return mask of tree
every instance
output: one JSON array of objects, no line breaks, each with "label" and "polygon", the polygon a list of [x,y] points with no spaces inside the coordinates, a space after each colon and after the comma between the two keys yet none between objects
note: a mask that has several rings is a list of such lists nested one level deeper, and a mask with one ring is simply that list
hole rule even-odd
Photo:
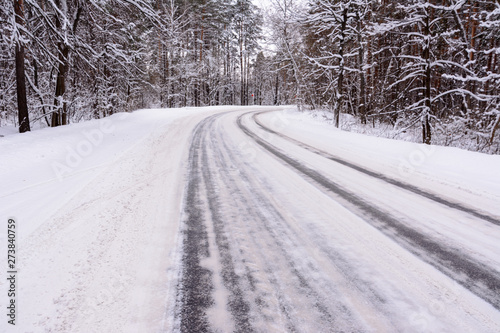
[{"label": "tree", "polygon": [[112,113],[116,107],[122,107],[126,109],[128,104],[134,103],[134,88],[146,81],[146,71],[143,67],[144,47],[138,39],[143,31],[159,24],[158,17],[147,1],[90,1],[72,0],[38,1],[28,0],[26,21],[29,27],[30,55],[32,63],[28,70],[32,77],[27,77],[34,99],[32,103],[35,110],[41,110],[43,114],[51,118],[49,123],[52,127],[69,123],[71,109],[74,119],[105,116]]},{"label": "tree", "polygon": [[261,32],[260,28],[262,20],[257,7],[252,4],[250,0],[237,0],[234,6],[234,27],[238,48],[238,52],[240,71],[240,105],[248,105],[249,99],[249,69],[250,58],[256,51],[258,46],[257,42]]},{"label": "tree", "polygon": [[30,130],[30,126],[28,110],[26,90],[25,69],[24,63],[25,59],[24,47],[24,43],[21,32],[24,25],[24,0],[14,0],[15,27],[14,31],[15,43],[16,74],[17,96],[18,110],[19,132],[22,133]]},{"label": "tree", "polygon": [[[275,57],[277,78],[278,83],[281,71],[283,78],[282,83],[288,83],[287,87],[283,85],[282,89],[295,97],[289,100],[286,95],[283,102],[287,104],[296,102],[300,110],[305,101],[314,106],[314,101],[309,98],[308,90],[308,86],[304,81],[303,75],[304,61],[302,54],[304,45],[301,37],[302,29],[300,22],[300,14],[304,9],[296,0],[274,0],[272,3],[273,11],[270,17],[273,32],[272,39],[277,48]],[[291,78],[291,82],[287,82],[287,77]]]},{"label": "tree", "polygon": [[[462,102],[462,111],[468,113],[470,109],[470,102],[464,102],[470,97],[481,101],[482,97],[471,90],[472,86],[468,83],[477,79],[476,73],[470,69],[473,59],[465,59],[464,56],[470,57],[466,52],[461,56],[463,52],[453,58],[451,54],[465,50],[463,45],[464,39],[456,35],[464,29],[460,29],[461,21],[457,19],[456,4],[448,6],[430,0],[412,0],[398,6],[397,10],[401,12],[401,17],[391,18],[381,25],[377,26],[377,33],[390,33],[395,34],[404,41],[405,46],[400,49],[397,56],[402,61],[401,69],[397,81],[393,84],[402,84],[406,93],[406,102],[398,112],[410,113],[414,115],[412,122],[420,121],[422,125],[422,143],[431,144],[431,119],[439,119],[436,115],[436,108],[440,103],[450,106],[456,98],[460,98]],[[442,83],[443,79],[453,81],[448,84]],[[450,25],[455,25],[456,30],[450,29]],[[455,73],[450,75],[446,73]]]},{"label": "tree", "polygon": [[[339,120],[340,114],[345,110],[345,98],[346,90],[344,86],[346,73],[358,73],[364,70],[363,64],[359,64],[360,52],[364,52],[361,46],[363,45],[362,36],[362,30],[360,27],[363,23],[357,24],[357,20],[361,20],[365,15],[360,13],[364,11],[366,3],[359,1],[344,0],[338,1],[317,0],[310,3],[310,10],[306,22],[311,28],[315,36],[315,42],[319,44],[315,49],[319,54],[315,55],[311,54],[308,58],[314,66],[321,70],[331,72],[322,75],[334,81],[327,84],[327,88],[331,95],[330,100],[333,106],[335,127],[339,127]],[[352,52],[358,42],[359,52]],[[358,56],[358,66],[356,66],[356,56]],[[360,78],[365,77],[362,74]]]},{"label": "tree", "polygon": [[482,105],[485,110],[484,114],[486,118],[486,129],[489,133],[489,145],[493,144],[497,131],[500,126],[500,61],[497,60],[500,56],[500,1],[490,2],[483,6],[480,14],[483,19],[480,24],[480,28],[485,29],[484,38],[487,43],[484,48],[482,55],[487,66],[482,67],[486,69],[484,83],[484,94],[488,97],[488,101]]}]

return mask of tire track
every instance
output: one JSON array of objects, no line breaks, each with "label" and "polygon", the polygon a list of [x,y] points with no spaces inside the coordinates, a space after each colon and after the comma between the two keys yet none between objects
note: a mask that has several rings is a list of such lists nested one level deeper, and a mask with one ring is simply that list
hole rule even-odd
[{"label": "tire track", "polygon": [[267,127],[258,119],[258,115],[273,111],[257,112],[253,114],[252,118],[259,127],[270,133],[278,136],[307,150],[330,160],[370,176],[381,180],[393,185],[449,207],[469,214],[477,218],[487,221],[496,225],[500,226],[500,219],[483,213],[459,203],[450,201],[437,195],[424,190],[416,186],[391,178],[387,176],[370,170],[363,167],[347,161],[324,151],[292,138],[284,134],[275,131]]},{"label": "tire track", "polygon": [[[224,223],[224,219],[221,213],[217,192],[217,186],[212,174],[215,170],[210,169],[210,160],[207,152],[210,142],[207,138],[212,133],[205,129],[202,145],[203,148],[201,173],[207,190],[208,209],[211,213],[212,222],[214,227],[215,239],[221,262],[222,269],[221,273],[224,286],[229,290],[230,294],[227,304],[235,323],[235,332],[254,332],[249,316],[250,306],[245,298],[241,287],[240,276],[236,274],[231,251],[231,244],[225,232]],[[209,128],[213,125],[216,116],[207,123],[206,127]]]},{"label": "tire track", "polygon": [[354,211],[360,212],[366,221],[397,242],[409,251],[416,255],[465,287],[495,307],[500,310],[500,275],[491,268],[476,262],[471,259],[452,250],[399,221],[387,213],[371,205],[355,194],[350,192],[316,171],[303,165],[298,161],[290,157],[276,147],[263,140],[242,123],[242,119],[247,113],[237,117],[237,125],[243,132],[263,148],[281,160],[285,163],[328,191],[334,194],[344,203]]},{"label": "tire track", "polygon": [[[269,257],[272,252],[275,259],[265,265],[267,280],[278,294],[284,291],[290,293],[284,285],[285,275],[276,276],[274,264],[281,263],[286,267],[284,274],[294,282],[293,288],[305,298],[323,326],[322,331],[329,327],[328,331],[334,332],[351,331],[364,331],[356,323],[355,316],[344,303],[326,299],[324,286],[318,286],[318,280],[309,274],[314,265],[309,259],[297,258],[289,252],[301,247],[302,236],[290,230],[286,219],[278,210],[257,185],[262,184],[254,175],[251,180],[249,176],[254,174],[246,171],[252,166],[244,164],[239,167],[238,182],[231,181],[231,177],[219,171],[220,178],[219,182],[213,181],[214,186],[218,183],[224,184],[228,191],[225,195],[234,198],[234,202],[245,210],[244,216],[250,217],[249,223],[253,226],[248,228],[252,233],[251,237],[253,241],[252,251],[259,251],[263,257]],[[233,156],[224,156],[224,152],[231,151],[223,137],[219,136],[219,141],[214,137],[215,129],[212,129],[212,146],[214,151],[219,151],[212,158],[219,162],[208,174],[213,175],[215,171],[228,169],[228,163],[235,163]],[[292,319],[290,312],[294,310],[297,305],[278,298],[281,311],[287,319],[287,327],[290,332],[302,331],[295,326],[299,323]],[[245,264],[245,256],[232,259],[239,261],[245,265],[245,272],[251,271]],[[254,279],[251,273],[246,275],[251,290]],[[268,243],[263,246],[258,245],[262,239],[266,239]],[[251,188],[242,188],[242,184],[252,184]],[[246,298],[250,297],[249,290],[245,290]],[[226,219],[230,214],[226,211]],[[257,227],[258,233],[253,232]]]},{"label": "tire track", "polygon": [[[200,264],[203,259],[210,257],[210,250],[218,251],[221,262],[221,275],[224,286],[230,293],[227,304],[235,324],[235,332],[253,332],[249,317],[249,306],[244,298],[240,286],[239,276],[235,272],[230,250],[229,241],[224,233],[224,222],[219,212],[219,206],[215,185],[212,180],[211,171],[208,167],[209,161],[207,150],[207,137],[210,133],[208,130],[216,118],[222,116],[224,113],[205,118],[196,128],[192,138],[189,155],[190,163],[184,208],[185,216],[185,225],[182,262],[183,266],[177,298],[180,317],[180,332],[213,332],[206,310],[214,305],[214,291],[213,274],[218,274]],[[215,234],[216,249],[210,249],[207,230],[207,223],[213,223]]]},{"label": "tire track", "polygon": [[[302,238],[289,230],[285,219],[259,190],[241,189],[241,182],[235,182],[230,185],[228,176],[223,174],[224,165],[233,162],[232,157],[226,154],[230,150],[214,123],[223,113],[206,119],[195,129],[190,150],[190,160],[189,175],[185,203],[186,228],[183,250],[183,270],[178,296],[178,306],[181,319],[180,332],[212,332],[211,319],[207,314],[214,303],[214,274],[220,274],[224,287],[229,293],[226,305],[234,323],[234,332],[256,332],[254,325],[257,318],[270,325],[274,325],[272,317],[265,317],[264,313],[259,314],[259,307],[266,306],[265,301],[266,297],[255,285],[256,281],[246,261],[246,255],[239,254],[234,234],[227,230],[231,221],[232,209],[225,209],[221,206],[227,203],[229,194],[234,199],[238,207],[244,209],[254,234],[243,236],[248,241],[253,242],[252,253],[262,238],[266,239],[265,247],[257,247],[262,257],[274,256],[272,263],[264,261],[264,285],[270,285],[278,300],[280,312],[286,317],[284,324],[289,332],[304,331],[307,327],[297,328],[305,324],[297,321],[292,315],[299,307],[288,297],[290,285],[306,301],[312,311],[319,321],[316,325],[332,332],[359,330],[354,328],[357,324],[356,316],[340,301],[330,302],[321,294],[325,291],[309,273],[311,263],[307,260],[303,262],[290,253],[290,247],[295,248],[301,247],[296,241]],[[212,251],[217,251],[220,262],[220,268],[208,269],[202,263],[204,259],[210,256]],[[212,223],[216,247],[210,249],[207,232],[208,223]],[[254,184],[243,171],[241,180],[249,184]],[[275,262],[282,265],[280,274],[276,274]],[[219,184],[225,187],[220,190]]]},{"label": "tire track", "polygon": [[202,142],[200,134],[206,119],[195,128],[189,152],[189,168],[187,190],[184,206],[185,220],[185,229],[183,233],[183,252],[180,284],[178,290],[177,301],[180,313],[180,332],[211,332],[208,318],[206,314],[207,309],[215,303],[211,294],[213,291],[212,272],[201,265],[201,260],[209,256],[208,238],[204,215],[201,205],[200,195],[202,190],[201,177],[199,170],[200,166],[200,151]]}]

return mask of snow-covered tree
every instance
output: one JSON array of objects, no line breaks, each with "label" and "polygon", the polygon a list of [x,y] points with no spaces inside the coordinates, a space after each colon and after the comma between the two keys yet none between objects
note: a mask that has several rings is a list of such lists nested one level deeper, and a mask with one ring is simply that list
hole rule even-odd
[{"label": "snow-covered tree", "polygon": [[368,2],[359,0],[340,0],[336,1],[316,0],[310,3],[309,14],[306,21],[314,33],[314,53],[309,53],[308,58],[326,80],[323,94],[330,95],[329,102],[333,106],[335,127],[339,127],[339,116],[346,108],[346,94],[349,89],[345,87],[346,75],[351,74],[358,74],[360,81],[359,87],[363,89],[358,105],[362,107],[361,111],[364,119],[365,115],[364,69],[365,71],[364,49],[365,27],[368,10]]},{"label": "snow-covered tree", "polygon": [[468,114],[471,110],[471,99],[478,101],[484,100],[483,96],[477,92],[474,85],[469,83],[479,80],[477,74],[473,69],[474,59],[474,49],[468,49],[468,45],[474,41],[475,37],[469,38],[465,35],[462,22],[456,10],[464,3],[450,1],[449,5],[443,5],[441,1],[425,0],[411,0],[399,4],[396,8],[399,14],[389,18],[382,24],[376,26],[376,32],[383,34],[391,33],[397,36],[403,43],[402,47],[394,51],[397,58],[401,60],[401,65],[397,74],[397,79],[389,88],[395,85],[402,86],[402,94],[404,101],[400,108],[392,111],[412,115],[410,123],[421,121],[422,125],[422,142],[431,144],[431,119],[440,119],[439,108],[445,106],[449,108],[460,101],[461,113]]},{"label": "snow-covered tree", "polygon": [[257,7],[249,0],[237,0],[234,6],[234,31],[237,43],[240,73],[240,105],[249,105],[249,87],[250,65],[250,57],[255,54],[258,46],[258,40],[260,36],[261,30],[262,19]]},{"label": "snow-covered tree", "polygon": [[[309,86],[304,78],[304,69],[305,60],[302,55],[304,46],[302,35],[303,29],[300,22],[301,14],[304,10],[304,6],[299,2],[295,0],[275,0],[271,2],[271,12],[268,14],[272,32],[271,39],[276,48],[274,59],[276,70],[276,79],[278,90],[282,90],[280,102],[285,104],[296,103],[300,109],[304,102],[314,106],[314,102],[310,97]],[[280,95],[276,93],[277,98]]]}]

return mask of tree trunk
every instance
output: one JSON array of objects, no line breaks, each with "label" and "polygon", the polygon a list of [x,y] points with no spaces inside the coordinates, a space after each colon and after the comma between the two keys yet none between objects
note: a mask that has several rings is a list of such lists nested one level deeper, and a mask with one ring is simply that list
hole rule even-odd
[{"label": "tree trunk", "polygon": [[278,105],[278,101],[279,101],[278,97],[279,91],[279,71],[277,71],[275,85],[275,90],[274,101],[274,105]]},{"label": "tree trunk", "polygon": [[425,31],[424,33],[427,38],[426,39],[423,50],[423,58],[426,62],[425,67],[425,76],[423,80],[424,84],[424,99],[425,107],[423,115],[422,124],[423,143],[427,144],[431,144],[431,130],[429,120],[429,116],[431,113],[431,74],[430,51],[430,33],[429,18],[428,14],[425,18]]},{"label": "tree trunk", "polygon": [[498,114],[492,128],[490,139],[489,141],[490,145],[493,144],[494,138],[495,138],[496,130],[499,128],[500,124],[500,114]]},{"label": "tree trunk", "polygon": [[244,51],[244,46],[246,46],[246,44],[244,44],[243,27],[243,23],[241,21],[239,24],[239,34],[238,38],[239,40],[239,44],[240,76],[240,105],[246,105],[245,94],[245,67],[244,56],[245,58]]},{"label": "tree trunk", "polygon": [[358,58],[359,66],[358,71],[359,69],[360,90],[359,94],[358,111],[362,124],[366,124],[366,98],[365,89],[366,83],[365,83],[364,60],[364,49],[362,41],[361,28],[361,20],[358,15],[357,20],[359,21],[357,22],[358,34]]},{"label": "tree trunk", "polygon": [[245,57],[245,63],[246,61],[245,68],[246,66],[245,81],[245,105],[250,105],[250,92],[249,90],[250,86],[249,81],[250,73],[249,56],[248,53]]},{"label": "tree trunk", "polygon": [[52,114],[51,125],[53,127],[67,124],[67,112],[66,102],[63,100],[66,89],[66,81],[65,81],[68,68],[68,62],[69,48],[66,46],[59,50],[59,61],[58,74],[56,82],[56,90],[54,102],[54,105],[57,110]]},{"label": "tree trunk", "polygon": [[342,17],[341,30],[340,29],[341,35],[339,53],[340,62],[338,78],[337,94],[336,98],[337,100],[337,104],[334,110],[334,124],[337,129],[339,126],[339,120],[343,102],[343,89],[344,67],[344,53],[345,37],[345,33],[348,16],[348,8],[346,7],[343,11]]},{"label": "tree trunk", "polygon": [[[24,47],[19,39],[16,44],[15,50],[16,68],[17,99],[18,105],[19,132],[22,133],[30,131],[30,127],[26,91],[25,75],[24,62]],[[15,17],[15,21],[17,25],[24,25],[24,5],[23,0],[14,0]]]},{"label": "tree trunk", "polygon": [[46,114],[43,97],[39,92],[38,73],[38,67],[36,59],[33,59],[34,80],[34,85],[36,88],[38,97],[42,106],[42,113],[45,115],[44,118],[46,122],[48,127],[50,127],[50,123]]},{"label": "tree trunk", "polygon": [[[53,127],[61,125],[65,125],[68,123],[67,108],[67,104],[64,100],[64,96],[66,89],[66,78],[69,67],[69,57],[70,47],[61,40],[58,45],[59,61],[58,70],[58,74],[56,82],[56,91],[54,101],[54,105],[55,109],[52,115],[51,126]],[[71,29],[73,34],[75,34],[83,11],[83,4],[80,4],[77,9],[76,14]],[[65,0],[61,1],[56,1],[56,6],[61,9],[62,14],[64,15],[63,19],[67,19],[68,14],[67,11],[67,6]],[[61,20],[56,16],[55,24],[57,29],[61,28]]]}]

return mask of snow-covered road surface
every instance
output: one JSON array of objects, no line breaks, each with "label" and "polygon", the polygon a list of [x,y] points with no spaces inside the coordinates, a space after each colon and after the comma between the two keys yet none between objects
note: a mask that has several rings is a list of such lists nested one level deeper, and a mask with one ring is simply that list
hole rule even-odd
[{"label": "snow-covered road surface", "polygon": [[[2,180],[11,187],[0,195],[2,219],[12,215],[26,223],[20,245],[19,320],[21,331],[78,332],[161,332],[500,332],[500,158],[439,147],[435,148],[341,132],[298,113],[274,108],[228,107],[167,111],[141,111],[122,118],[112,116],[114,140],[104,140],[60,182],[44,182],[50,172],[33,172],[29,181],[37,186],[16,186],[15,168],[7,162]],[[5,158],[22,160],[11,146],[29,149],[14,139],[6,138]],[[44,215],[35,223],[36,213],[20,199],[27,196]],[[51,135],[31,133],[36,138],[48,141]],[[56,189],[64,189],[69,197],[52,193]],[[140,120],[140,130],[130,130]],[[46,195],[52,204],[42,204]]]}]

